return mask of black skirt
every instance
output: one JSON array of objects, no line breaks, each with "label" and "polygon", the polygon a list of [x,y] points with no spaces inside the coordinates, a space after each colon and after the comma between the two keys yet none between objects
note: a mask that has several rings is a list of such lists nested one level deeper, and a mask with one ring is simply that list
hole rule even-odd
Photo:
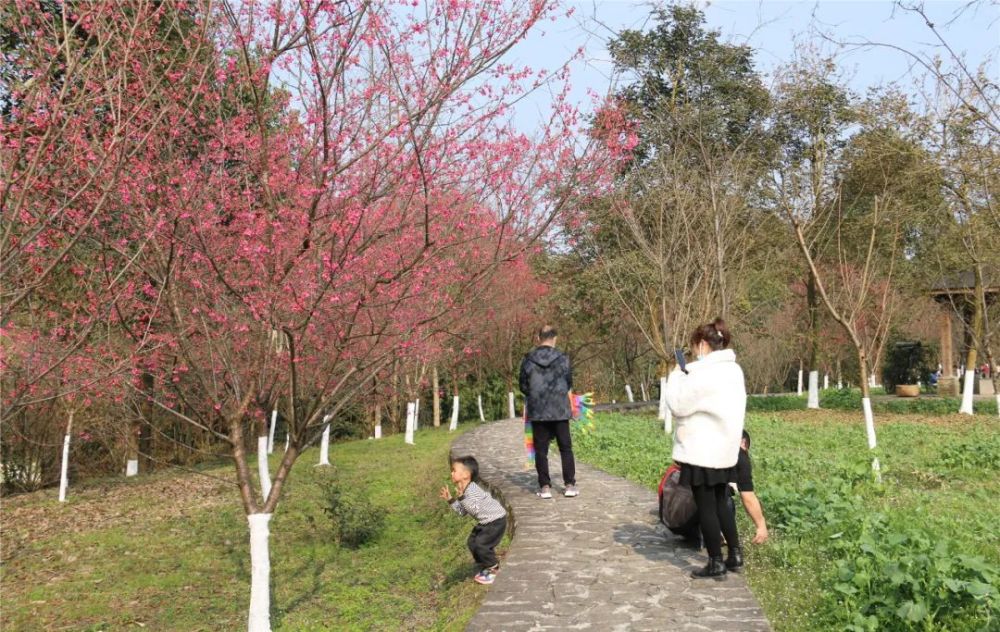
[{"label": "black skirt", "polygon": [[680,484],[688,487],[724,485],[737,482],[737,469],[735,465],[733,467],[720,469],[697,466],[684,463],[679,463],[680,467]]}]

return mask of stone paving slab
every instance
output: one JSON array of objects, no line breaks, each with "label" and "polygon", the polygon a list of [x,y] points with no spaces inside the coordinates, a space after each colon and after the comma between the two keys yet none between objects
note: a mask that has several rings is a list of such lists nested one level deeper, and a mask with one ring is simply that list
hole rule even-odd
[{"label": "stone paving slab", "polygon": [[705,554],[686,547],[656,520],[656,493],[625,480],[577,462],[577,482],[582,494],[576,498],[562,497],[560,458],[554,442],[548,454],[556,497],[549,501],[535,497],[535,471],[526,469],[522,422],[516,419],[489,423],[460,436],[451,449],[454,456],[471,454],[479,460],[483,480],[496,490],[513,514],[514,538],[501,570],[467,629],[471,631],[533,631],[556,630],[633,631],[763,631],[771,629],[758,603],[740,574],[730,574],[723,580],[693,580],[690,571],[705,563]]}]

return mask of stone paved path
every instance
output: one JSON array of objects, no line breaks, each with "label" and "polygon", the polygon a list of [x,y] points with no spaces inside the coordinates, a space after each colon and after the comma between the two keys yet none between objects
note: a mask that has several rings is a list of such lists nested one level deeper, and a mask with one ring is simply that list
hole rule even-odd
[{"label": "stone paved path", "polygon": [[544,501],[535,496],[535,472],[526,470],[521,420],[506,420],[485,425],[458,437],[452,449],[454,455],[472,454],[480,461],[482,478],[497,489],[514,514],[515,534],[500,573],[467,629],[472,631],[561,630],[738,631],[771,630],[759,605],[740,575],[730,574],[723,580],[691,580],[689,572],[705,562],[704,554],[679,546],[674,537],[656,521],[656,493],[622,479],[577,462],[577,481],[582,493],[578,498],[563,498],[558,452],[553,442],[549,457],[556,498]]}]

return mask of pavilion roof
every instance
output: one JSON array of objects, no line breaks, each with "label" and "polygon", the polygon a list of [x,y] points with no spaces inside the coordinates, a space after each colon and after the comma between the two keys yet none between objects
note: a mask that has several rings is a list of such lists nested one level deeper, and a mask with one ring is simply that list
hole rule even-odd
[{"label": "pavilion roof", "polygon": [[[931,296],[938,297],[945,297],[951,295],[960,295],[971,294],[975,288],[975,276],[973,270],[967,270],[956,274],[942,277],[931,286],[930,291]],[[1000,293],[1000,270],[990,267],[984,267],[983,272],[984,289],[987,294]]]}]

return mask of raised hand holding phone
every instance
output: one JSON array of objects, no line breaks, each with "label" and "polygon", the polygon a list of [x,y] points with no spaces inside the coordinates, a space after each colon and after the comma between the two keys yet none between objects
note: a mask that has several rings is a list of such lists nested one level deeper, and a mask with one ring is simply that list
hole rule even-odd
[{"label": "raised hand holding phone", "polygon": [[686,368],[686,360],[685,355],[683,349],[677,348],[679,349],[675,349],[675,357],[678,367],[683,373],[687,374],[688,372]]}]

